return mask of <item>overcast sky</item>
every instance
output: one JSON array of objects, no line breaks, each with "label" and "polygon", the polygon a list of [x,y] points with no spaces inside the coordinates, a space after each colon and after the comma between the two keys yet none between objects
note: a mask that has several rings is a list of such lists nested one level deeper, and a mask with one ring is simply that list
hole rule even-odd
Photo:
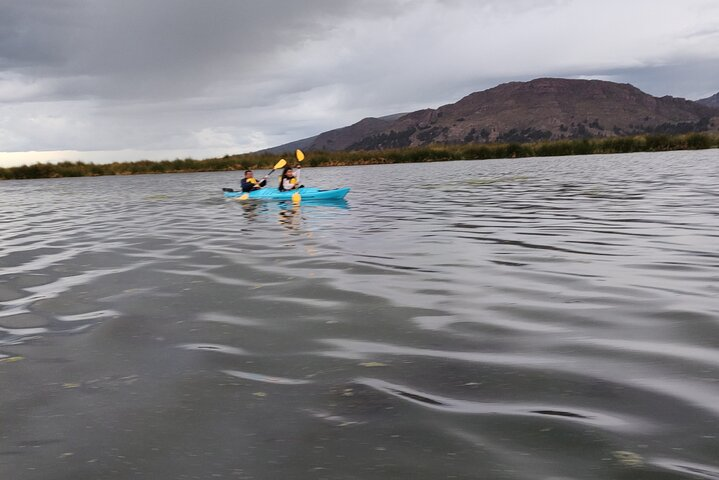
[{"label": "overcast sky", "polygon": [[0,167],[37,161],[80,160],[103,161],[175,158],[200,158],[258,150],[350,124],[368,116],[378,116],[452,103],[467,94],[505,82],[546,76],[603,79],[631,83],[648,93],[698,99],[719,92],[719,0],[393,0],[0,0]]}]

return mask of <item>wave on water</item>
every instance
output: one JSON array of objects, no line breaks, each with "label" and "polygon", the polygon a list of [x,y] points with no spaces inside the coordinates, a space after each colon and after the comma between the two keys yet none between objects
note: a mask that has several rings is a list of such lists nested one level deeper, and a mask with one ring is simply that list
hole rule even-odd
[{"label": "wave on water", "polygon": [[719,384],[719,274],[717,194],[719,165],[714,151],[309,169],[302,180],[327,188],[350,185],[353,191],[340,203],[244,202],[222,198],[221,187],[238,184],[242,172],[1,182],[0,192],[0,477],[27,480],[55,478],[454,478],[719,479]]}]

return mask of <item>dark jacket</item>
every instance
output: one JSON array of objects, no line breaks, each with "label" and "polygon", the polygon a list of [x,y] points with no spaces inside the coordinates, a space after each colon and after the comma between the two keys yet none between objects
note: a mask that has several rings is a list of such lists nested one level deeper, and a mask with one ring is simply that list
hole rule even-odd
[{"label": "dark jacket", "polygon": [[259,181],[254,178],[248,179],[244,177],[241,181],[241,186],[242,192],[250,192],[258,189],[266,185],[266,180]]}]

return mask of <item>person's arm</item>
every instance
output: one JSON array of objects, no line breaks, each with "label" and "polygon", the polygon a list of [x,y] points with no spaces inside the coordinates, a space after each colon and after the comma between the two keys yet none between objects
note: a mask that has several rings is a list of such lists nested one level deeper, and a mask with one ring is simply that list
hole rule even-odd
[{"label": "person's arm", "polygon": [[265,187],[267,182],[266,178],[263,178],[259,183],[259,187]]}]

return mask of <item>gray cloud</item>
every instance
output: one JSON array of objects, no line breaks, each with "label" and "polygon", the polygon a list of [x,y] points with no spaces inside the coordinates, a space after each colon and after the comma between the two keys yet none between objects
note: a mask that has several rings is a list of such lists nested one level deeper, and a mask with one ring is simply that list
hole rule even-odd
[{"label": "gray cloud", "polygon": [[[695,98],[718,91],[719,36],[719,5],[705,0],[678,2],[608,0],[600,6],[589,0],[313,0],[213,1],[179,0],[26,0],[19,2],[0,0],[0,152],[39,150],[106,151],[124,149],[164,152],[186,150],[197,157],[222,151],[232,153],[277,144],[357,121],[364,116],[387,114],[451,102],[468,93],[508,81],[547,76],[590,77],[628,81],[653,94]],[[0,165],[10,157],[0,154]]]},{"label": "gray cloud", "polygon": [[654,65],[641,68],[608,69],[601,73],[597,73],[596,76],[604,76],[609,80],[624,83],[631,83],[646,92],[656,96],[672,95],[696,100],[710,96],[719,91],[719,58],[713,59],[687,59],[683,62],[679,62],[660,65]]},{"label": "gray cloud", "polygon": [[227,0],[200,2],[192,0],[115,1],[81,0],[65,0],[45,2],[31,0],[3,5],[1,11],[0,61],[4,70],[16,70],[29,77],[65,78],[69,82],[85,79],[77,89],[67,85],[60,95],[78,90],[105,98],[147,98],[168,97],[180,93],[198,94],[207,83],[219,78],[246,79],[272,62],[274,53],[319,36],[330,27],[333,17],[377,10],[379,2],[315,1],[308,10],[303,2],[282,1],[242,2]]}]

